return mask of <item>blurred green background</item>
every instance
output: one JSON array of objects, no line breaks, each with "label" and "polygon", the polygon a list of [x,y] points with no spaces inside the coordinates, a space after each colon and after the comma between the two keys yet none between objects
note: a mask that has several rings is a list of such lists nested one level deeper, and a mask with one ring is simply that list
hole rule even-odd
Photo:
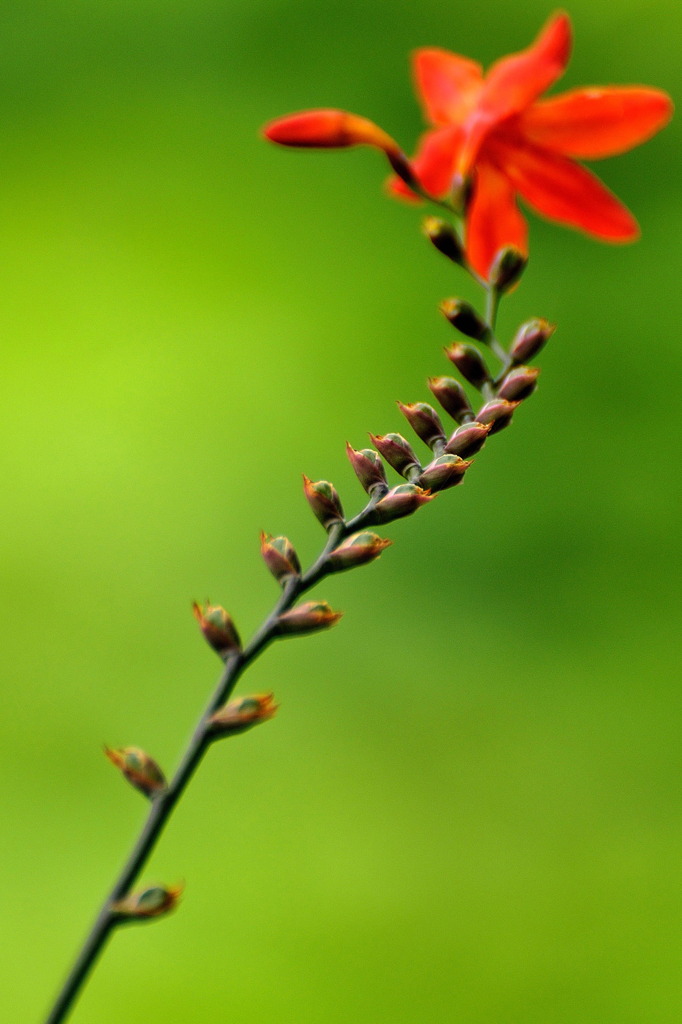
[{"label": "blurred green background", "polygon": [[[323,539],[300,494],[300,473],[334,480],[350,510],[363,500],[344,455],[345,440],[362,447],[367,433],[403,429],[394,401],[426,400],[425,376],[448,372],[440,349],[452,336],[434,307],[446,295],[478,296],[419,236],[420,212],[385,199],[381,158],[368,150],[333,154],[279,152],[258,140],[258,126],[274,116],[310,106],[341,106],[371,116],[411,149],[422,124],[408,76],[408,51],[421,44],[447,47],[487,63],[530,42],[551,10],[545,3],[349,0],[4,0],[0,10],[2,438],[2,831],[0,859],[3,1021],[39,1023],[144,816],[144,804],[103,759],[101,745],[143,745],[170,771],[220,668],[198,636],[189,602],[207,597],[228,607],[247,636],[273,604],[277,588],[260,563],[257,532],[287,533],[308,561]],[[316,593],[347,613],[332,633],[272,647],[244,680],[241,691],[274,689],[282,707],[274,723],[211,751],[145,874],[146,881],[187,882],[182,908],[167,920],[116,935],[73,1016],[74,1024],[236,1021],[293,1024],[657,1024],[682,1018],[682,845],[680,651],[680,138],[676,123],[647,146],[597,168],[642,222],[642,242],[614,249],[533,219],[527,280],[502,309],[503,334],[529,315],[544,315],[561,325],[543,356],[542,386],[513,425],[480,455],[464,486],[388,532],[396,543],[375,566],[325,583]],[[577,47],[563,85],[646,82],[679,94],[681,9],[670,0],[626,0],[614,6],[571,3]]]}]

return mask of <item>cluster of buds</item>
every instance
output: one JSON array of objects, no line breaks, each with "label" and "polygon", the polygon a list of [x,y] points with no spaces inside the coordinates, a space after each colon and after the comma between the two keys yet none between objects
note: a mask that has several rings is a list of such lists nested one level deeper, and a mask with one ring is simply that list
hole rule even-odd
[{"label": "cluster of buds", "polygon": [[[492,327],[464,300],[452,298],[441,303],[440,310],[452,325],[463,335],[482,344],[503,362],[502,372],[495,380],[480,350],[469,342],[456,342],[445,349],[446,356],[457,369],[466,382],[481,392],[486,400],[483,406],[474,414],[465,390],[456,379],[444,377],[433,378],[427,383],[444,410],[461,425],[443,447],[443,453],[457,455],[464,458],[480,450],[489,434],[494,434],[508,426],[518,405],[536,390],[539,369],[526,364],[543,348],[555,329],[548,321],[538,318],[528,321],[519,328],[507,352],[496,341]],[[498,252],[490,272],[490,290],[493,298],[511,289],[517,284],[527,265],[527,257],[514,247],[508,247]],[[454,243],[440,240],[448,238],[448,232],[431,218],[427,218],[425,229],[428,236],[440,251],[455,252]]]},{"label": "cluster of buds", "polygon": [[[349,442],[345,448],[352,467],[370,501],[358,518],[361,524],[385,524],[411,515],[446,489],[459,485],[489,436],[508,426],[518,405],[536,389],[539,370],[527,364],[545,344],[555,328],[545,320],[532,319],[520,327],[507,353],[498,345],[493,329],[471,304],[456,297],[441,302],[440,310],[452,326],[468,340],[451,343],[444,352],[465,382],[483,394],[484,403],[476,412],[464,385],[453,376],[430,377],[427,385],[438,404],[457,425],[449,437],[438,411],[425,401],[396,404],[417,438],[431,451],[424,464],[408,439],[398,432],[369,435],[373,448],[354,449]],[[375,561],[392,542],[365,528],[350,534],[339,493],[328,480],[315,481],[303,475],[303,491],[311,511],[330,536],[327,547],[309,574],[303,574],[297,552],[287,537],[260,533],[260,552],[266,567],[285,591],[284,609],[268,622],[269,638],[303,636],[329,629],[338,622],[342,614],[323,601],[296,602],[297,597],[322,575],[349,570]],[[293,131],[300,146],[322,125],[332,145],[374,144],[399,163],[398,150],[370,123],[331,111],[319,111],[312,117],[301,115],[273,127],[269,137],[289,145],[288,133]],[[277,709],[272,693],[232,699],[207,720],[207,733],[212,739],[237,734],[273,717]],[[208,603],[193,608],[207,642],[225,660],[242,650],[236,627],[226,610]],[[135,747],[106,753],[133,785],[150,796],[165,789],[163,775],[153,761]],[[498,254],[489,273],[492,299],[513,288],[526,267],[526,256],[509,247]],[[468,266],[458,231],[439,218],[428,217],[423,229],[434,247],[454,263]],[[153,889],[127,898],[120,912],[138,917],[162,913],[174,902],[173,890]],[[493,353],[503,362],[503,371],[495,379],[487,363]],[[388,466],[405,481],[391,487],[386,472]],[[487,359],[473,342],[486,347]]]}]

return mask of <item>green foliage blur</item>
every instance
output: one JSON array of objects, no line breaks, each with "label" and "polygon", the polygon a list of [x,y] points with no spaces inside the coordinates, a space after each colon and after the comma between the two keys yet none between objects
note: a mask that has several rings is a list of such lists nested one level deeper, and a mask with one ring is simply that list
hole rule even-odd
[{"label": "green foliage blur", "polygon": [[[0,257],[2,544],[1,886],[2,1020],[39,1024],[144,816],[144,802],[106,762],[101,746],[142,745],[170,772],[221,667],[199,636],[189,605],[194,598],[225,604],[247,637],[271,607],[278,589],[259,561],[258,532],[287,533],[306,562],[318,551],[323,533],[302,500],[300,474],[334,480],[349,511],[363,503],[343,447],[403,427],[394,402],[428,400],[425,377],[449,372],[441,350],[453,335],[435,307],[447,295],[481,298],[419,235],[420,212],[382,195],[385,168],[375,152],[297,153],[264,145],[257,128],[275,116],[311,106],[343,106],[377,120],[410,151],[423,125],[408,75],[408,52],[419,45],[440,45],[485,62],[529,44],[552,9],[541,3],[380,0],[4,0],[0,12]],[[239,692],[274,690],[282,708],[273,722],[211,750],[142,880],[187,885],[175,915],[116,934],[73,1016],[73,1024],[237,1021],[241,1024],[672,1024],[682,1019],[682,845],[680,649],[680,132],[676,122],[648,145],[596,168],[643,225],[640,244],[614,249],[532,218],[531,261],[524,283],[502,308],[502,335],[533,314],[560,325],[543,356],[541,386],[508,431],[491,440],[462,486],[386,532],[396,541],[377,564],[322,584],[315,594],[346,613],[332,633],[274,645],[245,678]],[[679,94],[681,9],[670,0],[623,0],[615,6],[575,0],[575,56],[561,85],[648,83]]]}]

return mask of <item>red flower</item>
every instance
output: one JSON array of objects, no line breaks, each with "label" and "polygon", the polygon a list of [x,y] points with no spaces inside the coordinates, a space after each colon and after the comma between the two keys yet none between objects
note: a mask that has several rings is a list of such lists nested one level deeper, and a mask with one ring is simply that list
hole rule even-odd
[{"label": "red flower", "polygon": [[575,159],[597,159],[621,153],[647,140],[667,123],[672,113],[672,102],[664,92],[648,87],[593,87],[575,90],[543,101],[537,98],[561,76],[568,62],[571,46],[571,22],[564,12],[553,16],[529,49],[499,60],[484,77],[480,64],[440,49],[419,49],[414,56],[415,85],[430,125],[409,168],[396,143],[371,121],[339,110],[312,110],[278,119],[264,128],[267,139],[284,145],[334,148],[365,144],[381,149],[402,176],[390,179],[391,192],[403,198],[418,198],[405,182],[410,173],[427,194],[440,199],[469,190],[466,218],[466,256],[473,268],[486,279],[495,256],[506,245],[527,253],[527,226],[516,204],[517,194],[542,216],[611,242],[629,242],[638,236],[638,226],[628,209]]},{"label": "red flower", "polygon": [[[413,55],[416,86],[432,129],[425,134],[411,167],[425,191],[441,198],[470,179],[472,190],[466,218],[467,260],[486,278],[495,255],[505,245],[527,252],[527,228],[515,201],[518,194],[541,215],[613,243],[635,240],[639,229],[631,214],[576,158],[594,159],[618,154],[648,139],[668,122],[673,106],[666,93],[647,87],[580,88],[540,102],[537,98],[564,72],[571,51],[571,25],[566,13],[554,15],[528,50],[498,60],[484,77],[478,63],[439,49],[420,49]],[[406,197],[415,197],[400,179],[390,181],[393,193]]]}]

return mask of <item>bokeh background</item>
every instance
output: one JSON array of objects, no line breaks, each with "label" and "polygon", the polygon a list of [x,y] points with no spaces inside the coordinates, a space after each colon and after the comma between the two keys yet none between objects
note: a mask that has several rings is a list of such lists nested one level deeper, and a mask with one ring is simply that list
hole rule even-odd
[{"label": "bokeh background", "polygon": [[[362,447],[367,433],[403,429],[394,401],[426,400],[425,376],[448,372],[440,348],[452,337],[435,304],[449,294],[479,297],[419,236],[419,212],[384,198],[382,160],[370,150],[328,154],[277,151],[258,140],[257,126],[276,115],[310,106],[339,105],[371,116],[411,149],[422,125],[408,76],[408,51],[436,44],[487,62],[529,43],[551,10],[546,3],[350,0],[4,0],[0,12],[0,326],[2,333],[2,660],[0,880],[3,1020],[38,1024],[145,814],[144,804],[103,759],[101,745],[142,744],[170,771],[220,667],[198,637],[189,602],[207,597],[228,607],[247,636],[271,607],[277,588],[260,563],[257,532],[287,533],[309,561],[322,537],[300,494],[300,473],[334,480],[350,510],[363,500],[344,455],[345,440]],[[419,516],[388,528],[396,543],[375,566],[326,582],[317,592],[347,614],[332,633],[272,647],[244,680],[242,691],[274,689],[282,707],[275,722],[211,751],[143,878],[187,884],[181,909],[168,919],[116,935],[73,1016],[74,1024],[238,1021],[242,1024],[447,1024],[671,1024],[682,1018],[682,844],[680,652],[680,134],[676,123],[651,143],[598,169],[642,221],[643,241],[613,249],[533,219],[527,280],[502,309],[502,334],[532,314],[561,324],[543,356],[542,388],[478,459],[463,488],[443,496]],[[681,9],[670,0],[573,1],[576,52],[562,85],[647,82],[679,95]]]}]

